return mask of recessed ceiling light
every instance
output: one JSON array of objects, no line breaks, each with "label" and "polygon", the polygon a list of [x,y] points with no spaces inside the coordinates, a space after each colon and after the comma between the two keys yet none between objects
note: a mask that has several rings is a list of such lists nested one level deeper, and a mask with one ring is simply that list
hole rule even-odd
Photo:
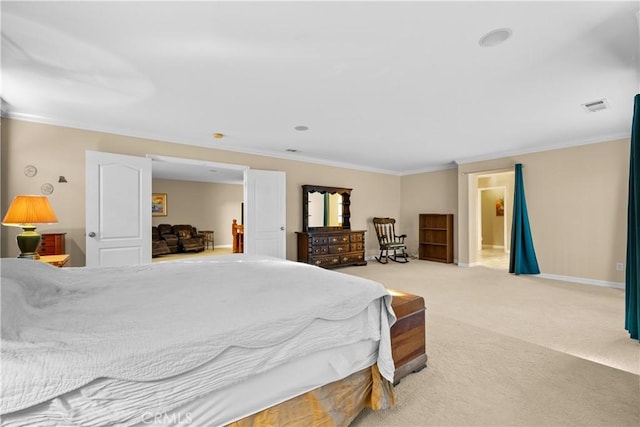
[{"label": "recessed ceiling light", "polygon": [[304,125],[297,125],[299,126],[295,126],[294,129],[298,131],[305,131],[309,129],[309,127]]},{"label": "recessed ceiling light", "polygon": [[222,133],[213,133],[213,137],[217,139],[220,139],[224,137],[224,134]]},{"label": "recessed ceiling light", "polygon": [[508,28],[502,28],[493,30],[481,37],[479,41],[479,45],[483,47],[490,47],[498,45],[510,38],[512,34],[512,30]]}]

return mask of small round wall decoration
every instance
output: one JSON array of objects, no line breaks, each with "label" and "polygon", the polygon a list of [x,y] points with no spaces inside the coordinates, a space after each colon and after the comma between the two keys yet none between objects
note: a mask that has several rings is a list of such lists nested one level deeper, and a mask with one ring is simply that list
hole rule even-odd
[{"label": "small round wall decoration", "polygon": [[24,174],[28,177],[34,177],[37,173],[37,169],[35,166],[31,165],[27,165],[24,169]]},{"label": "small round wall decoration", "polygon": [[49,195],[53,193],[54,189],[53,185],[49,183],[46,183],[41,186],[41,190],[42,194],[47,195]]}]

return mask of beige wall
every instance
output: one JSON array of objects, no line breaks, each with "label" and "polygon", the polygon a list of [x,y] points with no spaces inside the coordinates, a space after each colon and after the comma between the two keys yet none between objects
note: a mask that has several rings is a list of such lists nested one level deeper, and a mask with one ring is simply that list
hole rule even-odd
[{"label": "beige wall", "polygon": [[[395,232],[407,234],[406,240],[409,253],[418,255],[418,214],[423,213],[454,213],[454,242],[456,242],[458,232],[455,225],[458,211],[457,206],[457,193],[458,189],[457,178],[457,169],[449,169],[440,171],[403,176],[401,180],[401,190],[402,198],[400,220]],[[457,258],[457,247],[454,243],[454,258]]]},{"label": "beige wall", "polygon": [[522,163],[526,198],[535,249],[542,273],[616,283],[624,282],[624,272],[615,270],[615,263],[625,261],[626,245],[626,217],[628,182],[629,139],[621,140],[529,154],[460,165],[458,169],[458,250],[460,263],[472,265],[475,261],[469,237],[474,235],[473,223],[469,229],[469,213],[475,211],[477,188],[477,172],[510,169],[517,163]]},{"label": "beige wall", "polygon": [[[1,199],[3,216],[13,196],[20,194],[39,194],[42,183],[47,182],[54,184],[55,190],[49,199],[59,219],[58,223],[39,227],[39,232],[67,232],[67,251],[71,254],[73,266],[84,266],[85,254],[85,151],[90,150],[142,156],[153,154],[243,165],[256,169],[286,171],[287,259],[297,259],[297,244],[295,232],[301,230],[301,185],[306,184],[354,188],[351,199],[351,228],[367,230],[367,255],[374,255],[377,251],[377,243],[371,221],[373,216],[387,216],[398,217],[400,213],[400,177],[349,169],[185,145],[15,120],[2,119],[2,180]],[[18,249],[14,239],[19,230],[3,227],[1,253],[5,257],[17,256]],[[29,178],[22,173],[26,164],[34,164],[39,170],[37,177]],[[58,175],[65,175],[69,183],[57,184]]]},{"label": "beige wall", "polygon": [[[615,271],[615,263],[625,261],[629,139],[464,164],[458,168],[401,177],[267,157],[183,145],[20,121],[2,119],[1,186],[2,214],[15,194],[39,194],[42,183],[51,182],[56,188],[50,199],[60,223],[40,226],[40,232],[67,232],[67,247],[72,256],[72,265],[84,265],[84,151],[91,150],[137,155],[154,154],[244,165],[257,169],[285,171],[287,176],[287,259],[297,259],[296,231],[301,229],[301,185],[310,184],[353,188],[351,209],[352,228],[367,230],[367,257],[378,253],[371,220],[375,216],[398,217],[397,231],[408,234],[409,253],[417,253],[417,219],[419,213],[451,213],[455,214],[454,255],[463,266],[475,262],[470,251],[469,232],[478,233],[469,229],[469,194],[477,194],[477,172],[512,170],[514,163],[523,163],[525,187],[534,242],[542,273],[620,283],[624,281],[624,272]],[[15,256],[18,252],[14,239],[19,230],[2,226],[2,256]],[[22,173],[26,164],[34,164],[39,170],[37,177],[29,178]],[[58,175],[65,175],[69,183],[57,184]],[[474,210],[478,200],[471,198],[471,206]]]},{"label": "beige wall", "polygon": [[200,230],[214,230],[214,246],[226,246],[231,247],[232,243],[231,225],[233,219],[241,220],[241,205],[243,201],[243,185],[233,184],[224,184],[158,179],[152,179],[152,192],[167,194],[167,216],[152,217],[152,225],[167,223],[172,225],[181,224],[189,224]]},{"label": "beige wall", "polygon": [[[454,255],[461,265],[474,265],[476,249],[478,230],[474,220],[469,227],[469,212],[476,213],[478,188],[497,184],[481,181],[478,186],[478,177],[489,172],[512,170],[515,163],[523,163],[526,195],[535,248],[542,273],[614,283],[624,282],[624,272],[616,271],[614,264],[625,261],[626,241],[626,208],[627,200],[629,139],[614,141],[464,164],[455,169],[405,176],[401,179],[402,197],[401,220],[404,232],[409,235],[408,241],[410,253],[417,253],[417,217],[420,212],[454,213]],[[510,213],[506,218],[510,223]]]}]

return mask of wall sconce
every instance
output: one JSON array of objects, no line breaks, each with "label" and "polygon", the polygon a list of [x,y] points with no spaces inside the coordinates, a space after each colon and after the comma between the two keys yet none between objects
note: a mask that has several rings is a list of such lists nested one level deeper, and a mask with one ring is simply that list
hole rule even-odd
[{"label": "wall sconce", "polygon": [[68,182],[66,178],[63,176],[59,176],[59,178],[58,182],[61,183],[66,183]]}]

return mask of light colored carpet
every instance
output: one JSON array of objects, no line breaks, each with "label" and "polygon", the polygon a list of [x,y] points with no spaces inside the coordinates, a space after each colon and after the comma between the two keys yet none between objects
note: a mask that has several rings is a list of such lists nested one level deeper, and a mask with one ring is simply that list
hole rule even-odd
[{"label": "light colored carpet", "polygon": [[200,257],[204,256],[225,255],[232,254],[232,247],[217,247],[214,249],[207,249],[203,251],[199,252],[190,252],[184,253],[168,254],[152,258],[152,262],[159,262],[182,259]]},{"label": "light colored carpet", "polygon": [[388,287],[424,296],[427,309],[426,329],[428,368],[404,378],[396,388],[397,407],[384,411],[365,411],[354,421],[353,426],[640,426],[640,344],[630,339],[624,328],[624,294],[621,290],[547,280],[529,276],[514,276],[502,271],[483,267],[463,268],[452,265],[416,260],[404,265],[392,263],[383,266],[374,260],[365,267],[349,267],[337,271],[377,280]]}]

